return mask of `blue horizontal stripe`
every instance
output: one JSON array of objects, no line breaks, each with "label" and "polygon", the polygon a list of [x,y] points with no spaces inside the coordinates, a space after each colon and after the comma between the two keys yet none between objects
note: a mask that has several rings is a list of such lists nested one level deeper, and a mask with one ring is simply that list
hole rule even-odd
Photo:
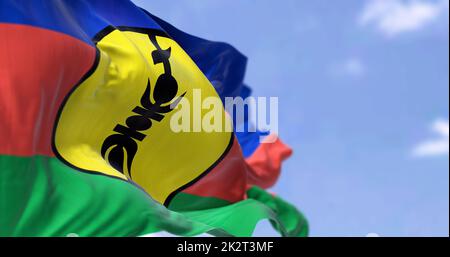
[{"label": "blue horizontal stripe", "polygon": [[131,1],[125,0],[0,0],[0,23],[11,23],[27,25],[53,30],[72,36],[84,41],[89,44],[93,44],[91,40],[98,32],[108,26],[121,26],[144,27],[154,29],[162,29],[152,19],[139,8],[136,7]]}]

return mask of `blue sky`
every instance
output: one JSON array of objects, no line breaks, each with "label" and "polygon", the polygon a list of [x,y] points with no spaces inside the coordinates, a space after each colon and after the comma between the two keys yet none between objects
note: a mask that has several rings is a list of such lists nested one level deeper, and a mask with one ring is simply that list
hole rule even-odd
[{"label": "blue sky", "polygon": [[[256,96],[279,96],[279,129],[281,138],[295,150],[294,156],[285,163],[282,176],[274,191],[300,208],[310,220],[311,236],[364,236],[371,232],[384,236],[449,236],[449,165],[448,142],[449,92],[449,33],[448,0],[411,1],[391,0],[346,0],[342,1],[308,0],[171,0],[134,0],[135,3],[185,31],[204,38],[231,43],[249,58],[246,81],[253,89]],[[257,228],[257,235],[275,235],[266,223]]]}]

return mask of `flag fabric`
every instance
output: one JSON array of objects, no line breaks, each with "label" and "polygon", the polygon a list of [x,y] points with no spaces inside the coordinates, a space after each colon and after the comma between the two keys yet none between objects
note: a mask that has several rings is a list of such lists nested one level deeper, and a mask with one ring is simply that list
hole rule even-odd
[{"label": "flag fabric", "polygon": [[[283,236],[306,236],[309,230],[306,220],[296,208],[264,190],[272,186],[280,174],[281,162],[293,152],[278,139],[261,144],[259,139],[263,132],[216,132],[177,133],[170,129],[170,123],[175,114],[174,107],[210,97],[245,97],[250,95],[250,88],[243,84],[247,58],[228,44],[208,41],[186,34],[127,0],[5,0],[0,3],[0,236],[65,236],[71,234],[82,236],[136,236],[162,231],[186,237],[206,233],[219,236],[250,236],[259,220],[268,219]],[[220,118],[226,126],[237,126],[225,112]],[[250,123],[247,116],[243,122]]]}]

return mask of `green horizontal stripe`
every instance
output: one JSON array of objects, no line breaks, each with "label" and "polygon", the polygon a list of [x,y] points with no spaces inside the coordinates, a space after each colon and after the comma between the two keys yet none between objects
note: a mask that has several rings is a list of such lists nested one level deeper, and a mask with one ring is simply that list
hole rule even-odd
[{"label": "green horizontal stripe", "polygon": [[304,237],[308,236],[309,232],[309,226],[307,221],[303,214],[297,210],[294,206],[288,203],[282,199],[276,196],[272,195],[268,193],[264,190],[255,186],[247,190],[247,195],[249,199],[254,199],[268,207],[276,213],[276,218],[277,222],[272,222],[272,225],[281,233],[286,233],[287,236],[298,237]]},{"label": "green horizontal stripe", "polygon": [[84,173],[71,169],[55,158],[37,156],[28,158],[8,156],[0,156],[0,236],[65,236],[71,233],[75,233],[81,236],[135,236],[165,230],[175,234],[186,235],[191,235],[205,232],[212,228],[199,226],[193,224],[178,214],[170,212],[155,202],[142,191],[129,183],[109,177]]},{"label": "green horizontal stripe", "polygon": [[169,208],[174,211],[182,212],[202,210],[221,207],[226,206],[232,204],[225,200],[213,197],[205,197],[184,193],[179,193],[174,197],[170,203]]},{"label": "green horizontal stripe", "polygon": [[[131,184],[121,180],[99,175],[95,175],[76,171],[54,158],[40,156],[28,157],[20,157],[0,155],[0,236],[65,236],[72,233],[82,236],[135,236],[164,231],[177,235],[190,236],[205,233],[222,236],[250,236],[259,220],[268,219],[285,235],[290,235],[275,209],[256,199],[251,199],[224,206],[219,201],[212,203],[211,199],[204,201],[202,207],[208,209],[197,211],[191,211],[190,207],[183,208],[190,211],[176,212],[170,211],[154,201],[143,191]],[[184,202],[188,207],[190,196],[181,196],[177,201],[178,209],[181,210]],[[212,206],[207,206],[208,201]]]},{"label": "green horizontal stripe", "polygon": [[[247,192],[248,200],[233,204],[227,201],[218,198],[210,197],[204,197],[183,193],[178,194],[172,201],[169,207],[172,210],[182,212],[194,220],[211,224],[216,220],[221,221],[225,220],[231,224],[248,224],[259,220],[254,220],[255,215],[264,218],[270,217],[273,219],[272,224],[277,231],[286,236],[304,237],[308,235],[309,230],[307,221],[303,215],[293,206],[280,198],[272,195],[260,188],[256,187],[252,187]],[[244,227],[236,233],[242,234],[251,235],[252,231],[247,228],[253,228],[256,224]],[[215,214],[211,215],[214,209],[218,210]],[[231,216],[227,216],[229,212],[234,214]],[[202,210],[210,210],[206,213]],[[229,209],[231,211],[223,211]],[[221,224],[214,224],[217,226]]]}]

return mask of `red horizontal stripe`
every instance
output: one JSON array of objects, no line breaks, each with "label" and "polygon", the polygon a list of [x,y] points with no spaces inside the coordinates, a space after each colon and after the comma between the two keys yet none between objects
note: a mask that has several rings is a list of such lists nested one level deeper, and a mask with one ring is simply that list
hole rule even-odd
[{"label": "red horizontal stripe", "polygon": [[269,139],[271,143],[262,143],[254,153],[249,158],[244,159],[239,143],[235,140],[231,149],[224,159],[209,173],[195,184],[183,191],[183,193],[204,197],[212,197],[217,198],[231,202],[237,202],[246,198],[246,190],[250,187],[255,185],[264,188],[269,188],[275,184],[281,172],[281,168],[282,162],[292,154],[292,150],[287,146],[278,138],[274,139],[275,135],[271,135]]},{"label": "red horizontal stripe", "polygon": [[[279,177],[281,172],[281,166],[283,161],[292,155],[292,150],[286,145],[277,137],[274,141],[270,140],[271,143],[261,143],[254,153],[250,157],[246,159],[249,167],[248,178],[248,182],[251,186],[255,185],[265,189],[271,187],[275,184]],[[271,135],[269,139],[274,139],[275,135]]]},{"label": "red horizontal stripe", "polygon": [[195,184],[183,191],[183,193],[206,197],[213,197],[225,200],[231,202],[236,202],[244,199],[245,197],[247,185],[247,167],[238,141],[235,139],[232,147],[223,160],[212,170]]},{"label": "red horizontal stripe", "polygon": [[57,32],[30,26],[2,23],[0,27],[0,142],[0,154],[16,155],[23,156],[39,155],[53,156],[51,148],[51,139],[55,118],[59,108],[64,98],[68,93],[91,67],[95,59],[95,48],[73,37]]}]

